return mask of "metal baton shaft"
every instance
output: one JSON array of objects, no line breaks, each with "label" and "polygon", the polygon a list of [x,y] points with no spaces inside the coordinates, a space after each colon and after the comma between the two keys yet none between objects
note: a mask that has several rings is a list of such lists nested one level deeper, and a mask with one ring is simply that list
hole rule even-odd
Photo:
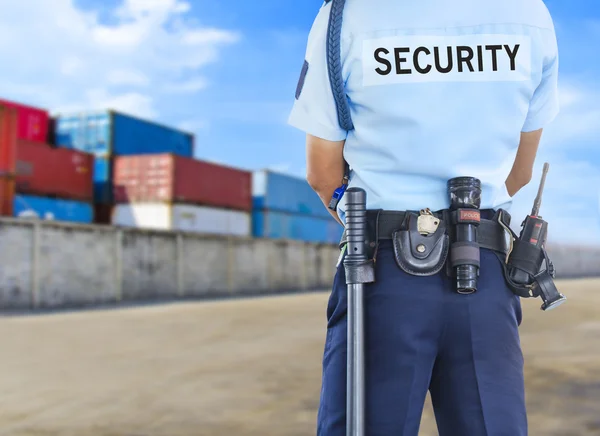
[{"label": "metal baton shaft", "polygon": [[[349,279],[347,274],[348,297],[347,334],[347,436],[364,436],[365,427],[364,412],[365,385],[364,380],[364,317],[363,296],[364,284],[353,273]],[[347,254],[343,263],[347,271],[358,267],[366,262],[367,258],[365,242],[367,238],[366,192],[359,188],[349,188],[346,193],[346,216]]]}]

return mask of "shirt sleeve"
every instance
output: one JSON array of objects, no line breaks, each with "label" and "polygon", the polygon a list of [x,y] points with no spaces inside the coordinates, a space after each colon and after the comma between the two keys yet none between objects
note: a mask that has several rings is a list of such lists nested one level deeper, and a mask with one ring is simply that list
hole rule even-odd
[{"label": "shirt sleeve", "polygon": [[522,130],[524,132],[536,131],[545,127],[558,115],[559,111],[558,79],[559,59],[557,41],[554,28],[544,31],[544,51],[542,76],[541,81],[534,93],[530,102],[528,114]]},{"label": "shirt sleeve", "polygon": [[305,59],[296,91],[296,98],[288,122],[292,126],[297,128],[313,136],[332,141],[338,141],[345,140],[347,136],[347,131],[342,129],[339,124],[336,105],[330,83],[329,78],[326,50],[329,17],[331,8],[331,2],[322,6],[314,22],[309,35]]}]

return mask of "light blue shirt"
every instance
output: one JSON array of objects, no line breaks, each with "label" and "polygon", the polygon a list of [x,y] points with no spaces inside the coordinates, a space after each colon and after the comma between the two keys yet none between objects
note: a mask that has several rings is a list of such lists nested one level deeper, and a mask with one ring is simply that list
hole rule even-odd
[{"label": "light blue shirt", "polygon": [[[520,133],[544,128],[558,114],[558,48],[552,19],[542,0],[422,0],[416,1],[388,0],[347,0],[343,18],[341,45],[342,70],[355,130],[347,131],[340,128],[334,99],[329,80],[326,55],[326,40],[331,3],[322,6],[309,35],[306,56],[308,68],[289,119],[290,124],[314,136],[333,141],[345,140],[344,157],[352,168],[350,186],[366,189],[368,209],[402,210],[448,209],[447,180],[461,176],[478,177],[482,183],[482,208],[509,209],[512,202],[504,183],[512,167],[520,140]],[[345,218],[343,200],[337,210],[341,219]]]}]

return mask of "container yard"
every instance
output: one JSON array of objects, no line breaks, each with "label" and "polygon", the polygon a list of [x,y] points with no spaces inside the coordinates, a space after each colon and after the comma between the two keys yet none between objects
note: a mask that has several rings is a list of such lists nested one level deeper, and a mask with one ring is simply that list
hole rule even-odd
[{"label": "container yard", "polygon": [[268,171],[253,171],[194,159],[195,136],[171,127],[110,110],[50,116],[48,111],[0,99],[1,147],[0,166],[3,172],[0,188],[3,192],[1,216],[87,224],[110,225],[119,227],[300,241],[335,245],[343,230],[325,210],[320,199],[304,179]]}]

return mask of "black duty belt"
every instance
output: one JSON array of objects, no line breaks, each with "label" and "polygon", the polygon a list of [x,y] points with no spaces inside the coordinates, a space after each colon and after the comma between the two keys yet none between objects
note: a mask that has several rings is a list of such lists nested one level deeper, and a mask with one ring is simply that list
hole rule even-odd
[{"label": "black duty belt", "polygon": [[[504,227],[498,222],[498,218],[493,210],[481,210],[481,221],[477,229],[477,233],[478,243],[481,248],[487,249],[506,254],[509,248]],[[377,211],[369,210],[367,213],[367,229],[369,240],[371,243],[377,240],[391,240],[394,233],[401,229],[406,216],[406,212],[400,211]],[[339,244],[341,250],[347,241],[345,230]],[[444,211],[434,212],[433,215],[444,220]],[[511,224],[509,217],[504,220],[507,227]],[[449,226],[450,232],[453,226]]]}]

